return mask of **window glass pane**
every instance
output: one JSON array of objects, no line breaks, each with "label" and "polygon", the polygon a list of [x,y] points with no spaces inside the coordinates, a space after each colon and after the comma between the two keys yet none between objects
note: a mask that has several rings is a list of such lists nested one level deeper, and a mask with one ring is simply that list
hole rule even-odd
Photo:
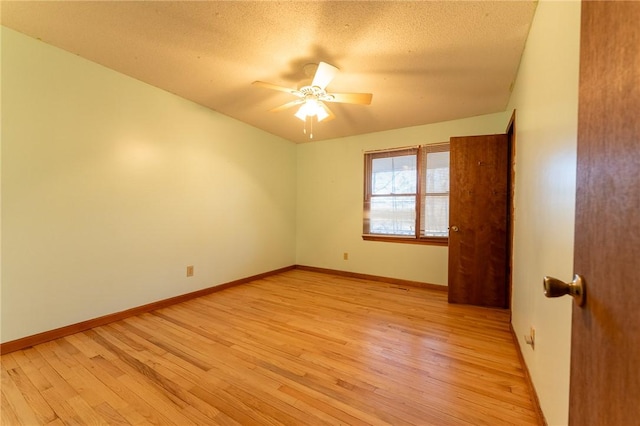
[{"label": "window glass pane", "polygon": [[404,235],[411,236],[415,235],[415,215],[416,211],[415,200],[415,196],[392,196],[390,197],[375,197],[371,199],[369,216],[370,220],[370,234]]},{"label": "window glass pane", "polygon": [[371,190],[373,195],[393,194],[405,194],[416,193],[417,183],[417,155],[405,155],[400,156],[381,158],[374,158],[372,161],[372,186]]},{"label": "window glass pane", "polygon": [[449,197],[446,195],[442,196],[427,196],[423,198],[424,202],[422,209],[423,218],[422,223],[421,236],[432,237],[448,237],[449,215]]},{"label": "window glass pane", "polygon": [[426,179],[426,193],[449,193],[449,152],[434,152],[427,154],[427,168],[425,177]]}]

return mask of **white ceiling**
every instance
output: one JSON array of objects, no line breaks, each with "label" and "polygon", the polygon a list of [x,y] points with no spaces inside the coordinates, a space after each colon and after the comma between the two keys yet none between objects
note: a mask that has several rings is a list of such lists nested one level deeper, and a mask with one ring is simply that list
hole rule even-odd
[{"label": "white ceiling", "polygon": [[170,92],[256,127],[295,142],[310,140],[302,133],[303,122],[294,117],[295,108],[275,113],[268,110],[294,99],[292,95],[251,85],[255,79],[294,88],[305,78],[304,64],[324,61],[341,69],[326,89],[330,92],[373,92],[371,106],[329,103],[337,118],[314,126],[314,141],[419,125],[503,111],[506,107],[536,6],[534,1],[129,1],[2,1],[0,18],[3,25]]}]

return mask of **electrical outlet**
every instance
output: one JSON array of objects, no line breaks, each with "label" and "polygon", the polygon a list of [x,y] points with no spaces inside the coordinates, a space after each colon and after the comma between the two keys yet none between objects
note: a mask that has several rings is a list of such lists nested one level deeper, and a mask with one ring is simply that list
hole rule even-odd
[{"label": "electrical outlet", "polygon": [[349,259],[349,255],[348,252],[344,252],[343,255],[343,260],[347,260]]},{"label": "electrical outlet", "polygon": [[186,272],[186,276],[188,277],[192,277],[194,274],[194,266],[192,265],[188,266],[187,265]]},{"label": "electrical outlet", "polygon": [[532,348],[535,349],[535,342],[536,338],[535,333],[535,329],[532,325],[530,328],[530,334],[532,342]]},{"label": "electrical outlet", "polygon": [[535,328],[532,326],[531,325],[529,335],[525,335],[525,340],[526,344],[530,345],[533,351],[534,349],[535,351]]}]

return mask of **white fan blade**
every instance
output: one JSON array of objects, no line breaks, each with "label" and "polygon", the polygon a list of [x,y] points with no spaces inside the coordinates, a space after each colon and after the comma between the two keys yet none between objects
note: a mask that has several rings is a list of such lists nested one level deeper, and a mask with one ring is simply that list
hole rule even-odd
[{"label": "white fan blade", "polygon": [[278,112],[301,104],[305,102],[304,99],[297,99],[293,101],[291,101],[278,107],[271,109],[270,112]]},{"label": "white fan blade", "polygon": [[263,87],[269,89],[280,91],[292,94],[298,96],[299,93],[298,90],[286,87],[273,84],[261,81],[255,81],[251,84]]},{"label": "white fan blade", "polygon": [[324,90],[326,87],[334,77],[339,69],[324,62],[320,62],[317,69],[311,85],[319,87]]},{"label": "white fan blade", "polygon": [[346,103],[354,104],[369,105],[372,99],[372,94],[368,93],[330,93],[331,99],[323,99],[329,102]]}]

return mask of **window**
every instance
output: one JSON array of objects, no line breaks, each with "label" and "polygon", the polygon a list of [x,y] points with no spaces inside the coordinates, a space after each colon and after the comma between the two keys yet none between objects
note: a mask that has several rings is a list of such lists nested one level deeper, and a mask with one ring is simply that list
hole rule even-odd
[{"label": "window", "polygon": [[434,145],[426,145],[418,147],[365,153],[365,182],[363,238],[370,240],[381,240],[433,244],[448,244],[449,192],[449,143]]}]

